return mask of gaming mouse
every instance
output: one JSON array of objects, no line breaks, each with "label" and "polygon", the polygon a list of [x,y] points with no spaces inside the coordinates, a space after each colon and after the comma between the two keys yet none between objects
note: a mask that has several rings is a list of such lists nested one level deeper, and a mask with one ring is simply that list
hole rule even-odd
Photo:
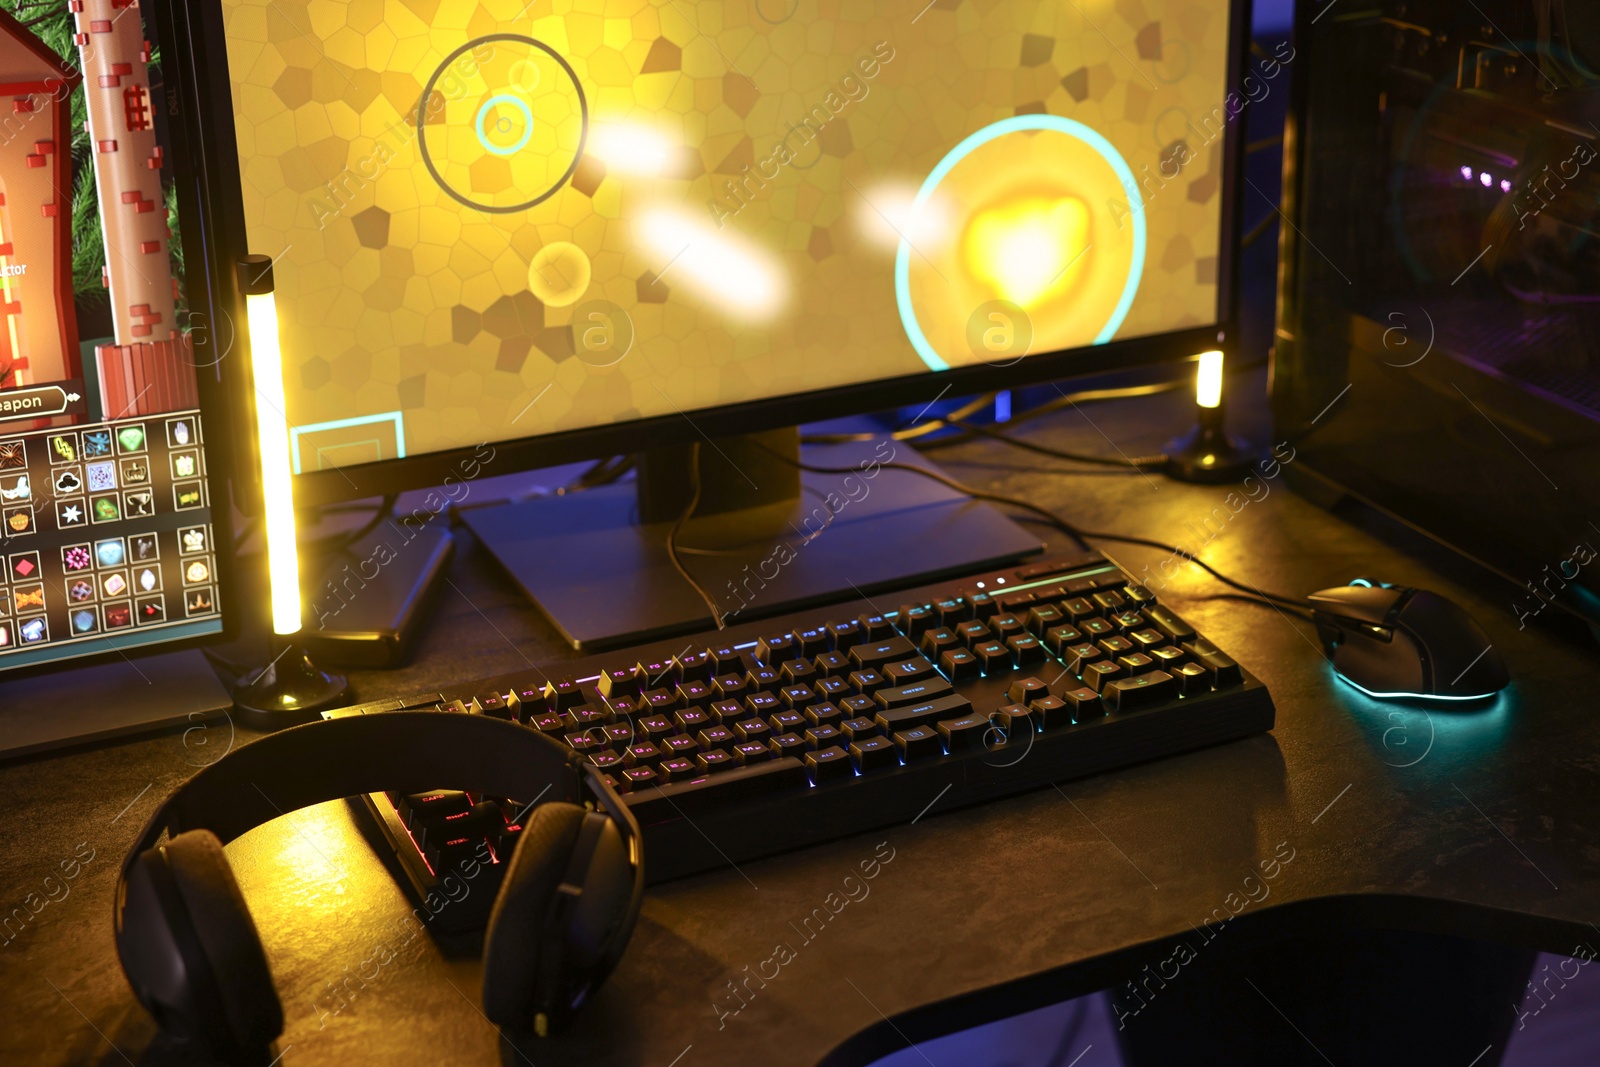
[{"label": "gaming mouse", "polygon": [[1507,686],[1511,680],[1503,659],[1474,619],[1455,603],[1431,591],[1377,584],[1360,579],[1350,585],[1322,590],[1308,597],[1319,634],[1339,676],[1372,696],[1388,698],[1418,698],[1468,701],[1490,697]]}]

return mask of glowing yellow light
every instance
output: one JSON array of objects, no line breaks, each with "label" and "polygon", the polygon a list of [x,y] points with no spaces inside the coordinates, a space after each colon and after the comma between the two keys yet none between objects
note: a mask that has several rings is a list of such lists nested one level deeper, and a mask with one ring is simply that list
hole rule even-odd
[{"label": "glowing yellow light", "polygon": [[1222,397],[1224,352],[1218,350],[1206,351],[1200,355],[1196,389],[1197,403],[1203,408],[1216,408],[1220,406]]},{"label": "glowing yellow light", "polygon": [[639,177],[672,177],[679,169],[678,162],[682,154],[678,145],[665,135],[650,126],[639,123],[617,122],[595,127],[589,138],[588,152],[605,163],[608,172]]},{"label": "glowing yellow light", "polygon": [[964,261],[972,275],[992,287],[996,295],[1026,308],[1033,307],[1067,290],[1081,271],[1088,252],[1089,212],[1084,203],[1075,197],[1053,198],[1033,197],[979,212],[968,225],[963,244]]},{"label": "glowing yellow light", "polygon": [[764,251],[727,231],[719,231],[707,214],[703,220],[670,210],[658,209],[645,212],[639,218],[636,231],[641,241],[660,265],[656,277],[669,286],[686,288],[736,318],[748,321],[768,320],[781,309],[786,299],[786,279],[776,261]]},{"label": "glowing yellow light", "polygon": [[279,327],[274,293],[246,296],[247,311],[256,404],[256,415],[264,506],[263,513],[269,568],[274,633],[281,635],[296,634],[303,627],[296,526]]}]

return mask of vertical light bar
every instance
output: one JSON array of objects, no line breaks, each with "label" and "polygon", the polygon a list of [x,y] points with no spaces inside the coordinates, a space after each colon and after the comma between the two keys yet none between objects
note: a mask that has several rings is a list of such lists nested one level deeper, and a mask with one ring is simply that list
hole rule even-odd
[{"label": "vertical light bar", "polygon": [[277,635],[294,635],[303,627],[296,526],[282,358],[272,260],[265,256],[247,256],[239,262],[239,282],[246,301],[252,375],[263,498],[263,517],[269,570],[273,629]]},{"label": "vertical light bar", "polygon": [[1196,397],[1198,405],[1203,408],[1219,408],[1222,398],[1224,353],[1218,349],[1200,353],[1196,387]]}]

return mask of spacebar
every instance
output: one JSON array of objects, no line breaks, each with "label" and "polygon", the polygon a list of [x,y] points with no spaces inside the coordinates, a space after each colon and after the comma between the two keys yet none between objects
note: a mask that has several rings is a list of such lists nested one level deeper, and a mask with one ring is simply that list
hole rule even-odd
[{"label": "spacebar", "polygon": [[729,804],[806,787],[810,784],[803,762],[790,756],[765,763],[718,772],[706,777],[662,786],[652,786],[623,797],[641,825],[652,825],[726,809]]}]

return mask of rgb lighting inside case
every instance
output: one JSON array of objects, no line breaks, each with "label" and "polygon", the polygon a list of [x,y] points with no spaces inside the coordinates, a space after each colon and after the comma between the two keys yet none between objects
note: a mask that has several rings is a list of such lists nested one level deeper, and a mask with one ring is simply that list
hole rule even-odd
[{"label": "rgb lighting inside case", "polygon": [[222,0],[249,248],[276,257],[296,469],[319,470],[975,365],[1007,366],[1040,353],[1216,323],[1229,12],[1196,0],[938,3],[919,13],[903,4],[721,3],[410,0]]}]

